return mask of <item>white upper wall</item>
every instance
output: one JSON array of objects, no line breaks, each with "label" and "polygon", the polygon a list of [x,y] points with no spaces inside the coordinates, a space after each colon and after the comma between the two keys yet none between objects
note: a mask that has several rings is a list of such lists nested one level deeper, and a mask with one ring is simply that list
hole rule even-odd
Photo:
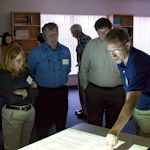
[{"label": "white upper wall", "polygon": [[150,4],[150,0],[125,0],[127,1],[121,0],[1,0],[0,5],[0,33],[2,33],[6,31],[11,31],[11,27],[10,14],[11,11],[37,11],[42,13],[55,14],[67,14],[94,15],[105,15],[110,13],[123,14],[132,14],[138,16],[150,16],[150,10],[149,12]]}]

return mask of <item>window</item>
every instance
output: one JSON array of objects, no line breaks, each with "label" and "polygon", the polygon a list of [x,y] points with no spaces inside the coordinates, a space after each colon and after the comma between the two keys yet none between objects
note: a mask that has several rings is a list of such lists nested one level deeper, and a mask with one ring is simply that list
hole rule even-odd
[{"label": "window", "polygon": [[150,17],[143,17],[135,16],[134,19],[134,26],[133,39],[134,39],[133,43],[134,47],[135,47],[141,50],[150,55]]},{"label": "window", "polygon": [[72,70],[70,74],[77,74],[78,70],[78,68],[76,66],[77,62],[76,61],[76,51],[75,51],[77,44],[77,40],[71,36],[70,28],[73,24],[77,24],[76,23],[81,25],[84,33],[90,36],[92,37],[90,38],[96,38],[98,36],[94,28],[95,21],[100,18],[106,16],[100,16],[90,15],[92,16],[86,15],[57,15],[45,14],[41,14],[41,26],[42,28],[44,24],[50,22],[54,22],[58,25],[59,29],[59,42],[63,44],[69,48],[71,53],[72,65]]}]

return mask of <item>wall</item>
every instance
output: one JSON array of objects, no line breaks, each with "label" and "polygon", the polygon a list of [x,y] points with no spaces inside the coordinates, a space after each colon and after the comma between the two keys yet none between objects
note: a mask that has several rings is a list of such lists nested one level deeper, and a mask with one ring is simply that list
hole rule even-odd
[{"label": "wall", "polygon": [[109,13],[130,14],[136,15],[139,16],[150,16],[150,10],[149,12],[150,4],[150,0],[125,0],[127,1],[119,0],[42,0],[44,1],[38,0],[0,0],[0,34],[6,31],[11,31],[10,12],[13,11],[38,11],[42,13],[57,14],[72,14],[93,15],[104,15]]},{"label": "wall", "polygon": [[[55,14],[60,14],[87,15],[105,15],[110,13],[127,14],[132,14],[138,16],[150,16],[150,10],[149,12],[150,4],[150,0],[125,0],[127,1],[119,0],[42,0],[0,0],[0,34],[1,34],[6,31],[12,32],[11,31],[11,25],[10,12],[13,11],[37,11],[42,13]],[[72,75],[69,79],[68,85],[77,85],[77,77],[76,75]]]}]

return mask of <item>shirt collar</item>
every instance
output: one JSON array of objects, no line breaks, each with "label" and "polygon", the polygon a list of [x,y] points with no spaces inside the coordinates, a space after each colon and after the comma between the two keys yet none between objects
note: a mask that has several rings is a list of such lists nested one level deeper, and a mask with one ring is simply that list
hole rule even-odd
[{"label": "shirt collar", "polygon": [[48,49],[49,51],[49,49],[53,51],[59,51],[60,49],[60,45],[58,41],[57,46],[55,49],[51,48],[45,41],[44,45],[45,49]]},{"label": "shirt collar", "polygon": [[129,55],[125,58],[124,63],[125,67],[126,66],[128,61]]}]

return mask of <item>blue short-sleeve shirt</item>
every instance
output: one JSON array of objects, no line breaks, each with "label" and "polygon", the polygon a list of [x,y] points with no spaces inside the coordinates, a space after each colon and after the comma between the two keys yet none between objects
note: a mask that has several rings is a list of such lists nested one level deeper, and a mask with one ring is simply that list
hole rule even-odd
[{"label": "blue short-sleeve shirt", "polygon": [[118,63],[118,68],[119,68],[122,80],[123,80],[124,88],[126,92],[131,91],[139,91],[143,92],[141,93],[139,101],[137,105],[137,108],[142,110],[146,110],[150,109],[150,56],[145,53],[141,51],[136,49],[137,48],[132,47],[132,48],[129,55],[128,61],[125,67],[123,63],[119,64]]}]

